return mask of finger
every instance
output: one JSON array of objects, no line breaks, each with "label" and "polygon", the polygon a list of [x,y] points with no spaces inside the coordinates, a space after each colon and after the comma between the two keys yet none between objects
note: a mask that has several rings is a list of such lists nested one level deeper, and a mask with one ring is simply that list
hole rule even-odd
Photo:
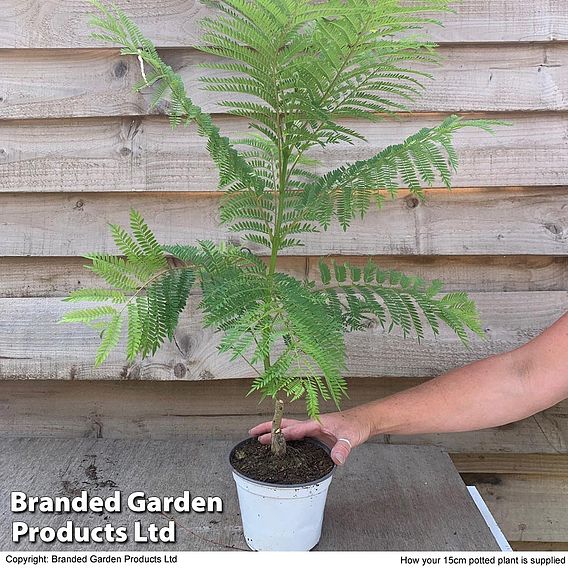
[{"label": "finger", "polygon": [[[286,441],[300,440],[308,436],[316,436],[319,431],[319,425],[312,421],[282,420],[282,433]],[[258,441],[262,444],[269,444],[271,441],[271,432],[259,436]]]},{"label": "finger", "polygon": [[[254,427],[249,430],[249,435],[253,436],[257,436],[265,434],[271,432],[272,428],[272,421],[268,421],[258,425]],[[288,419],[284,418],[282,421],[281,426],[283,428],[299,423],[300,421],[292,419]]]},{"label": "finger", "polygon": [[258,425],[254,427],[249,430],[249,435],[254,436],[258,436],[266,433],[271,431],[272,424],[269,420],[269,422],[265,422]]},{"label": "finger", "polygon": [[272,435],[270,431],[269,433],[260,436],[256,439],[262,444],[270,444]]},{"label": "finger", "polygon": [[331,452],[331,457],[334,462],[338,465],[343,465],[346,461],[350,453],[351,449],[351,444],[345,439],[339,439],[333,448]]},{"label": "finger", "polygon": [[293,419],[283,418],[281,424],[281,428],[285,428],[299,424],[301,424],[304,422],[299,420]]},{"label": "finger", "polygon": [[283,429],[282,431],[286,440],[299,440],[311,436],[315,436],[321,433],[320,424],[313,421],[309,420],[307,421],[297,422]]},{"label": "finger", "polygon": [[[286,441],[299,440],[306,436],[297,431],[295,432],[289,433],[290,428],[282,428],[282,433]],[[261,435],[256,439],[262,444],[267,444],[271,443],[272,433],[268,431],[268,433]]]}]

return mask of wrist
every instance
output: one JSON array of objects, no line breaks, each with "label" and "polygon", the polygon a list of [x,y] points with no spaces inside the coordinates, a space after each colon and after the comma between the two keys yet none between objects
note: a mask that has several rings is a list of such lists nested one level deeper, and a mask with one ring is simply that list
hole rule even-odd
[{"label": "wrist", "polygon": [[375,401],[377,402],[368,403],[354,409],[353,410],[357,412],[357,418],[366,434],[365,440],[374,436],[385,433],[384,417],[380,407],[380,401]]},{"label": "wrist", "polygon": [[364,406],[358,406],[360,407],[355,407],[342,413],[344,419],[347,418],[352,430],[356,437],[357,438],[352,440],[357,446],[365,442],[373,435],[372,430],[372,416]]}]

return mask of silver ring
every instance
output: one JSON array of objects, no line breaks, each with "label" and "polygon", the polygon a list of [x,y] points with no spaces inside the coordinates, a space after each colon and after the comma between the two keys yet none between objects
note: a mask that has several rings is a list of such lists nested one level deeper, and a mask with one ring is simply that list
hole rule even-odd
[{"label": "silver ring", "polygon": [[352,445],[350,441],[348,439],[344,438],[338,438],[337,441],[342,441],[348,444],[349,448],[352,449]]}]

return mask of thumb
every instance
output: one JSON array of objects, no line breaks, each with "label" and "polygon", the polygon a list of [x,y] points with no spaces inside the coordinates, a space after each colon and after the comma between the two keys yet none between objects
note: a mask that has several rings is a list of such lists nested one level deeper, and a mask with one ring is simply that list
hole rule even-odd
[{"label": "thumb", "polygon": [[346,461],[349,455],[352,448],[351,443],[345,438],[339,438],[333,448],[332,447],[331,456],[332,460],[338,465],[343,465]]}]

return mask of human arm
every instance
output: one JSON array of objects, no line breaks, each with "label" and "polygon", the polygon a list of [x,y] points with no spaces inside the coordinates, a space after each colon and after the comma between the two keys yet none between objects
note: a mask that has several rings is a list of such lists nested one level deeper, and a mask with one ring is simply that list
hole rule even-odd
[{"label": "human arm", "polygon": [[[351,449],[365,442],[369,437],[380,434],[392,434],[407,435],[428,433],[469,431],[499,426],[525,418],[547,408],[568,397],[568,312],[542,334],[528,343],[512,351],[494,356],[451,371],[411,389],[345,411],[322,415],[319,422],[311,420],[304,421],[284,420],[282,432],[287,440],[299,439],[309,436],[318,437],[332,448],[332,457],[337,464],[344,463]],[[269,423],[263,423],[250,430],[250,435],[259,436],[261,443],[269,443]]]}]

